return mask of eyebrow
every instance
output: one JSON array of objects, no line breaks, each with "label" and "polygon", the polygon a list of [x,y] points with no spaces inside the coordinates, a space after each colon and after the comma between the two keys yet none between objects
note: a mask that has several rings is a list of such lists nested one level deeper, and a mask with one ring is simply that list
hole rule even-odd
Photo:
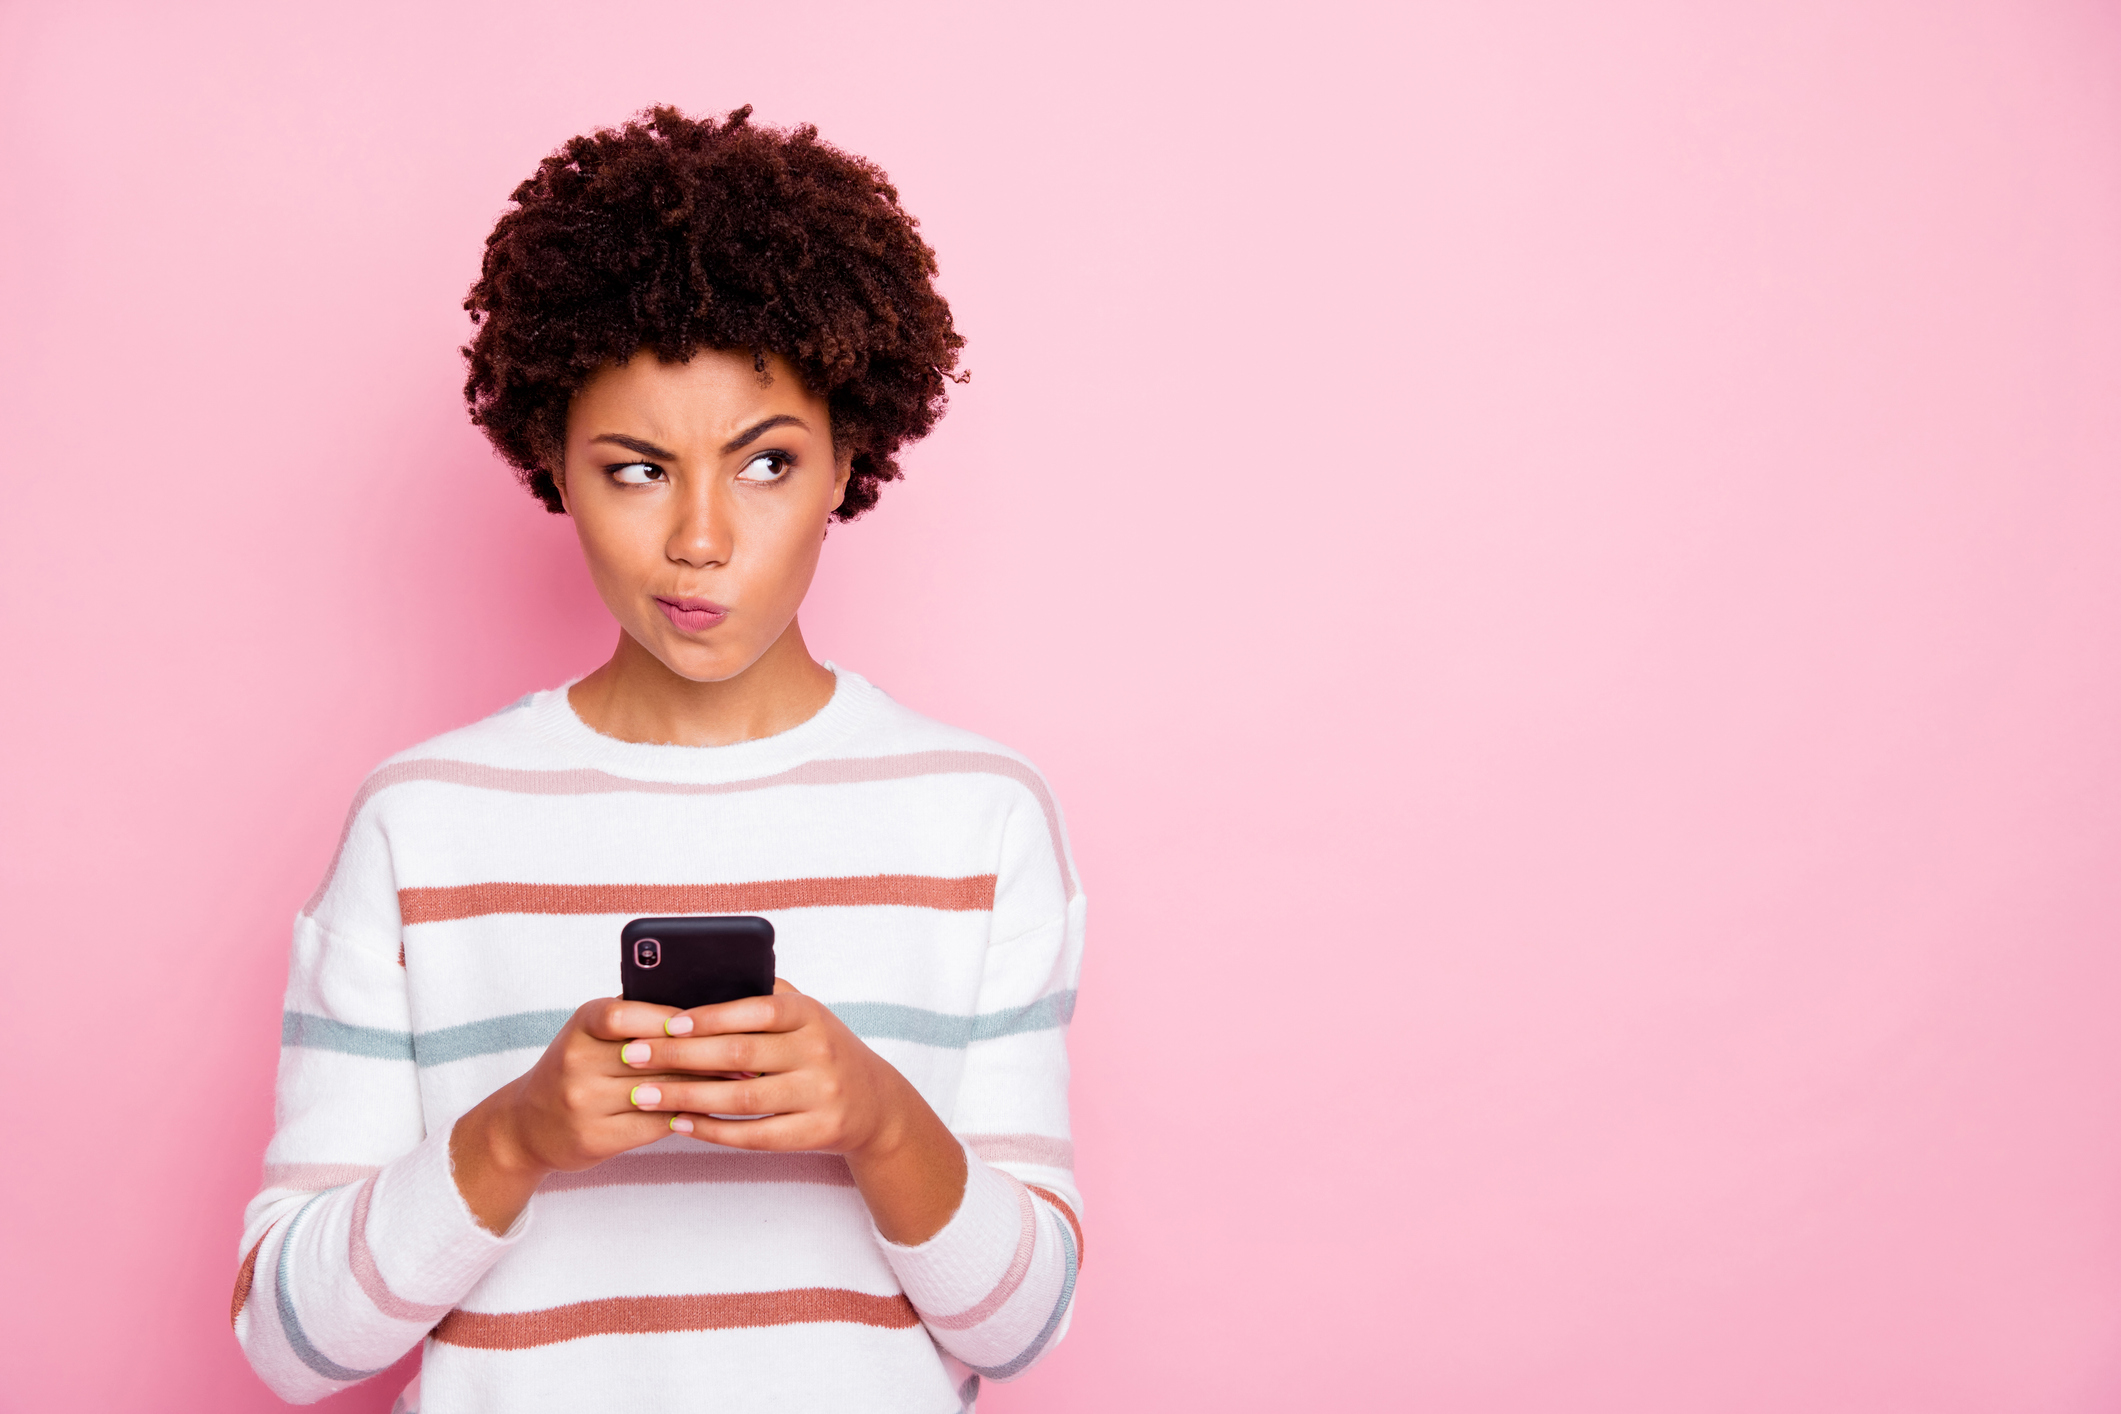
[{"label": "eyebrow", "polygon": [[720,453],[727,455],[743,449],[771,429],[785,425],[791,425],[809,431],[808,424],[798,417],[791,414],[779,414],[764,419],[723,445]]},{"label": "eyebrow", "polygon": [[[808,424],[793,414],[779,414],[764,419],[739,434],[720,448],[721,454],[727,455],[743,449],[768,431],[781,426],[790,425],[809,431]],[[612,443],[642,456],[665,460],[676,460],[678,454],[645,440],[614,433],[603,433],[590,439],[591,443]]]},{"label": "eyebrow", "polygon": [[622,435],[606,433],[590,439],[592,443],[612,443],[643,456],[666,460],[675,460],[677,454],[662,448],[651,442]]}]

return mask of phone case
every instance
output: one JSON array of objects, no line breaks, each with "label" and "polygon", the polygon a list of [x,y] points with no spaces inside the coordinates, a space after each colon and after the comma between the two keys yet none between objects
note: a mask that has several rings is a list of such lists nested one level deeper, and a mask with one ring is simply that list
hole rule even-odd
[{"label": "phone case", "polygon": [[771,993],[775,978],[774,927],[768,920],[754,916],[638,918],[624,924],[621,936],[622,997],[685,1009]]}]

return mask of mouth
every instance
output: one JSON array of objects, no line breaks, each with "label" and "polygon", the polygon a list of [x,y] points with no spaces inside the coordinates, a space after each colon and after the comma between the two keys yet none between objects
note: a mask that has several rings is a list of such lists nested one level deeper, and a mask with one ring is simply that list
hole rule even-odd
[{"label": "mouth", "polygon": [[656,603],[673,625],[681,631],[689,633],[701,632],[719,623],[727,616],[728,610],[724,607],[705,600],[659,596],[655,596]]}]

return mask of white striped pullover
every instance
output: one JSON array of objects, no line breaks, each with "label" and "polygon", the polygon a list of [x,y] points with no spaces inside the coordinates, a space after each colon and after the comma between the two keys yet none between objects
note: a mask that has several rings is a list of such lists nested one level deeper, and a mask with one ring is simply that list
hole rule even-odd
[{"label": "white striped pullover", "polygon": [[[718,749],[628,744],[592,732],[557,688],[389,760],[360,787],[331,871],[296,919],[277,1096],[277,1126],[244,1228],[232,1320],[253,1367],[281,1397],[307,1403],[378,1372],[424,1341],[421,1370],[399,1408],[438,1414],[606,1409],[911,1411],[969,1410],[983,1376],[1006,1380],[1027,1368],[1065,1334],[1082,1244],[1066,1099],[1065,1028],[1073,1010],[1085,914],[1057,808],[1041,777],[1015,753],[908,711],[856,675],[836,668],[836,694],[818,715],[783,735]],[[618,932],[630,916],[754,912],[774,921],[779,973],[824,1004],[908,1077],[967,1147],[967,1193],[944,1229],[915,1248],[882,1239],[838,1155],[738,1152],[675,1135],[576,1174],[549,1176],[511,1231],[497,1237],[474,1220],[451,1178],[447,1139],[457,1117],[529,1066],[579,1003],[618,992]]]}]

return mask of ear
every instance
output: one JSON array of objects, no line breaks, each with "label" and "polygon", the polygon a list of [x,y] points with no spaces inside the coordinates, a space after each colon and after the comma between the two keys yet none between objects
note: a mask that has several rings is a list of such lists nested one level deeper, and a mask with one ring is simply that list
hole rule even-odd
[{"label": "ear", "polygon": [[563,512],[571,517],[572,511],[565,471],[564,456],[554,456],[548,460],[546,468],[548,474],[552,479],[562,503]]},{"label": "ear", "polygon": [[836,453],[835,459],[836,471],[834,488],[835,494],[832,510],[836,511],[844,504],[846,493],[851,481],[851,465],[853,453],[851,449]]}]

